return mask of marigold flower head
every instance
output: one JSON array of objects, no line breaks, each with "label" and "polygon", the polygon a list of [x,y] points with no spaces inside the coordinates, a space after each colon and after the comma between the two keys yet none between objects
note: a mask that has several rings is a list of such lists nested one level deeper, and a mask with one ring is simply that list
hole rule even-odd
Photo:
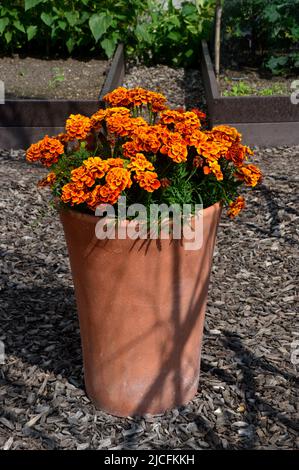
[{"label": "marigold flower head", "polygon": [[101,128],[102,126],[102,124],[105,119],[107,115],[107,110],[103,109],[101,109],[92,115],[90,119],[91,127],[97,130]]},{"label": "marigold flower head", "polygon": [[106,161],[106,162],[109,166],[110,167],[121,167],[121,169],[124,165],[124,160],[120,158],[108,158]]},{"label": "marigold flower head", "polygon": [[128,136],[132,131],[134,127],[131,118],[125,116],[123,117],[116,114],[106,119],[108,131],[113,134],[115,134],[122,137]]},{"label": "marigold flower head", "polygon": [[223,152],[223,147],[219,144],[216,142],[205,140],[207,141],[202,140],[196,147],[198,153],[207,159],[211,159],[213,161],[216,159],[220,158]]},{"label": "marigold flower head", "polygon": [[109,169],[109,164],[108,166],[107,160],[103,160],[102,158],[98,157],[89,157],[88,159],[83,161],[83,164],[87,170],[91,173],[92,173],[94,179],[101,179],[106,173]]},{"label": "marigold flower head", "polygon": [[174,162],[179,163],[186,161],[188,153],[186,144],[179,133],[175,132],[173,133],[169,133],[163,140],[163,145],[161,149],[161,153],[166,155],[174,161]]},{"label": "marigold flower head", "polygon": [[116,203],[120,195],[120,191],[118,190],[114,190],[109,186],[106,184],[104,185],[97,185],[90,194],[88,202],[88,206],[90,209],[95,211],[97,207],[98,206],[103,203],[108,204],[112,204],[112,205]]},{"label": "marigold flower head", "polygon": [[255,187],[257,184],[261,182],[262,178],[262,173],[259,168],[252,164],[247,164],[249,165],[242,166],[237,168],[237,173],[236,171],[235,175],[239,180],[244,181],[247,186]]},{"label": "marigold flower head", "polygon": [[135,157],[136,153],[140,152],[142,149],[138,147],[136,141],[128,141],[122,145],[122,148],[124,157],[129,158],[131,158],[130,159]]},{"label": "marigold flower head", "polygon": [[245,201],[243,197],[242,196],[238,196],[237,199],[229,204],[229,208],[227,212],[227,215],[231,218],[232,218],[238,215],[240,212],[245,206]]},{"label": "marigold flower head", "polygon": [[69,118],[66,121],[66,131],[68,135],[71,139],[76,139],[81,140],[85,139],[87,135],[90,131],[92,126],[91,124],[91,120],[87,117],[80,114],[71,114]]},{"label": "marigold flower head", "polygon": [[206,114],[198,109],[197,108],[193,108],[192,110],[191,108],[191,112],[195,113],[199,119],[201,122],[201,120],[205,120],[206,118]]},{"label": "marigold flower head", "polygon": [[85,186],[90,187],[94,185],[95,183],[95,173],[89,170],[83,165],[71,171],[71,181],[75,183],[78,189],[79,188],[84,188]]},{"label": "marigold flower head", "polygon": [[62,143],[58,140],[56,138],[52,138],[46,135],[43,139],[36,143],[30,146],[26,153],[26,159],[31,162],[40,161],[44,165],[48,167],[54,164],[58,161],[60,155],[64,154],[64,147]]},{"label": "marigold flower head", "polygon": [[166,125],[170,124],[174,124],[183,120],[183,111],[173,110],[168,109],[163,111],[160,114],[160,123]]},{"label": "marigold flower head", "polygon": [[118,87],[118,88],[107,94],[103,97],[103,100],[108,103],[112,106],[117,107],[121,106],[124,107],[128,106],[130,102],[129,97],[129,91],[127,88],[123,87]]},{"label": "marigold flower head", "polygon": [[131,170],[136,172],[141,171],[149,170],[153,171],[154,167],[152,163],[146,159],[146,157],[141,153],[137,153],[135,157],[131,159],[130,163],[126,167]]},{"label": "marigold flower head", "polygon": [[161,140],[154,126],[147,126],[146,128],[142,127],[138,131],[134,133],[134,140],[137,150],[143,152],[148,152],[156,154],[160,150],[161,144]]},{"label": "marigold flower head", "polygon": [[234,142],[229,148],[225,156],[226,159],[233,162],[235,166],[241,166],[246,158],[248,154],[253,154],[253,153],[249,147],[244,146],[240,143],[238,142]]},{"label": "marigold flower head", "polygon": [[137,172],[135,176],[135,179],[141,188],[142,188],[149,192],[152,192],[158,189],[161,185],[160,180],[159,182],[157,173],[150,171],[146,171],[144,172]]},{"label": "marigold flower head", "polygon": [[87,202],[89,198],[89,194],[86,190],[86,188],[78,187],[77,184],[72,182],[73,183],[68,183],[62,187],[62,189],[61,200],[65,203],[69,203],[71,206],[81,204]]},{"label": "marigold flower head", "polygon": [[233,127],[228,126],[224,125],[220,125],[215,127],[210,132],[211,136],[212,135],[213,139],[224,142],[228,142],[232,143],[235,142],[240,142],[242,137],[242,135]]},{"label": "marigold flower head", "polygon": [[218,181],[222,181],[223,179],[223,174],[221,170],[221,168],[217,161],[218,160],[209,160],[208,163],[209,167],[211,171],[216,177],[216,178]]},{"label": "marigold flower head", "polygon": [[106,182],[109,187],[113,190],[117,190],[122,191],[127,188],[129,188],[132,184],[131,176],[130,172],[126,169],[117,167],[114,167],[109,170],[106,176]]}]

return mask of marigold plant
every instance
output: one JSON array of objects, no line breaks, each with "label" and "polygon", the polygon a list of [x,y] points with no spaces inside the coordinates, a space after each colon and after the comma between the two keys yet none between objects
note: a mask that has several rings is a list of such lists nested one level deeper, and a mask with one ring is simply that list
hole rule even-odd
[{"label": "marigold plant", "polygon": [[84,212],[93,213],[98,205],[110,203],[116,206],[120,195],[126,196],[128,203],[141,203],[148,207],[152,203],[163,204],[193,204],[203,203],[205,208],[219,201],[228,207],[228,216],[235,217],[245,205],[244,198],[238,194],[241,185],[254,187],[263,179],[260,169],[246,160],[254,153],[242,143],[240,133],[232,127],[221,125],[205,131],[200,121],[206,116],[198,110],[189,111],[168,109],[166,105],[166,98],[161,94],[140,88],[128,89],[121,87],[103,97],[108,106],[98,111],[90,117],[72,114],[66,121],[65,132],[54,137],[46,136],[27,150],[27,160],[31,162],[39,162],[50,168],[50,172],[38,185],[51,187],[54,198],[63,204]]}]

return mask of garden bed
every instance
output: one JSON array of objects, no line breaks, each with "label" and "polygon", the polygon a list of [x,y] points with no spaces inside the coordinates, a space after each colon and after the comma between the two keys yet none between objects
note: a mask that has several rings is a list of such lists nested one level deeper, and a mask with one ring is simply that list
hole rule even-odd
[{"label": "garden bed", "polygon": [[283,145],[294,145],[299,144],[299,106],[292,103],[290,97],[286,95],[264,96],[221,96],[220,90],[215,75],[207,44],[203,41],[202,46],[202,56],[201,67],[206,95],[209,119],[210,125],[229,124],[235,127],[243,134],[244,140],[248,145],[268,146]]},{"label": "garden bed", "polygon": [[[7,59],[3,62],[4,68],[1,77],[4,76],[7,94],[5,104],[0,105],[0,148],[25,148],[46,134],[53,135],[63,131],[64,122],[68,115],[78,113],[90,115],[103,105],[101,99],[103,95],[121,84],[124,76],[124,57],[123,46],[119,45],[110,63],[103,61],[80,62],[69,59],[67,61],[57,60],[48,63],[35,59],[28,59],[23,62],[18,61],[15,65]],[[12,67],[15,67],[14,76],[10,77]]]}]

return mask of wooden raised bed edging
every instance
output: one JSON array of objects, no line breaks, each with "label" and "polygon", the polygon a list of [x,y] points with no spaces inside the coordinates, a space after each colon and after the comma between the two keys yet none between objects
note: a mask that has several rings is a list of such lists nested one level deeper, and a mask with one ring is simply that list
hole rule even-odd
[{"label": "wooden raised bed edging", "polygon": [[208,110],[209,122],[211,127],[221,124],[228,124],[234,126],[242,133],[245,143],[252,146],[254,145],[267,147],[285,145],[299,145],[299,105],[292,104],[289,96],[255,96],[233,97],[221,97],[209,51],[206,41],[202,41],[202,53],[201,68],[206,96]]},{"label": "wooden raised bed edging", "polygon": [[0,104],[0,148],[10,148],[15,149],[22,148],[26,148],[32,143],[42,138],[45,134],[54,135],[63,131],[66,118],[72,113],[77,114],[90,115],[100,108],[104,106],[102,99],[104,95],[122,84],[125,71],[124,49],[123,44],[119,44],[112,59],[106,78],[98,97],[93,100],[69,100],[51,99],[47,100],[31,99],[22,99],[6,100],[4,104]]}]

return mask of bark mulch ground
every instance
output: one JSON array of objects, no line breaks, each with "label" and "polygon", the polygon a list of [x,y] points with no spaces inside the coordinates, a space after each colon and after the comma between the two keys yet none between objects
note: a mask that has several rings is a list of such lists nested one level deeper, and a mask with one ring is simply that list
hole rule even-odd
[{"label": "bark mulch ground", "polygon": [[[23,151],[1,151],[0,169],[1,185],[1,234],[0,247],[2,253],[0,339],[5,344],[6,359],[0,370],[0,448],[9,449],[259,449],[293,449],[299,447],[298,432],[298,390],[297,367],[290,358],[296,358],[295,341],[299,341],[299,326],[296,322],[296,299],[298,200],[297,162],[299,155],[299,147],[282,148],[257,150],[256,159],[265,173],[263,185],[247,194],[247,209],[235,220],[230,222],[223,213],[214,257],[204,338],[199,389],[195,399],[187,405],[159,416],[124,419],[113,417],[95,409],[84,393],[80,339],[72,282],[64,237],[57,215],[48,205],[48,192],[36,188],[36,183],[45,172],[43,168],[25,163]],[[182,106],[187,87],[183,71],[164,69],[163,82],[170,92],[173,105]],[[200,83],[194,78],[197,87],[195,105],[203,101],[199,94]],[[149,77],[149,70],[142,69],[139,76]],[[159,74],[151,74],[157,85]],[[169,87],[165,75],[173,78]]]},{"label": "bark mulch ground", "polygon": [[1,269],[1,308],[0,339],[5,343],[6,359],[0,370],[0,447],[8,449],[101,449],[144,448],[157,449],[244,448],[289,449],[298,446],[298,404],[296,366],[291,363],[292,342],[299,339],[299,329],[296,320],[295,288],[296,280],[296,229],[298,221],[296,162],[299,152],[299,147],[290,149],[274,149],[257,152],[257,159],[266,174],[261,188],[247,194],[247,209],[233,222],[222,216],[214,259],[203,348],[201,377],[197,396],[190,404],[160,416],[129,419],[120,419],[95,410],[85,395],[82,380],[80,341],[73,288],[64,238],[57,216],[47,205],[47,193],[35,187],[44,169],[24,163],[22,152],[1,151],[1,247],[3,263]]},{"label": "bark mulch ground", "polygon": [[104,81],[108,65],[108,61],[102,60],[92,59],[85,61],[70,58],[66,59],[40,59],[31,57],[21,58],[18,55],[13,57],[4,57],[0,58],[0,79],[5,83],[5,95],[7,99],[25,98],[44,99],[97,99]]}]

